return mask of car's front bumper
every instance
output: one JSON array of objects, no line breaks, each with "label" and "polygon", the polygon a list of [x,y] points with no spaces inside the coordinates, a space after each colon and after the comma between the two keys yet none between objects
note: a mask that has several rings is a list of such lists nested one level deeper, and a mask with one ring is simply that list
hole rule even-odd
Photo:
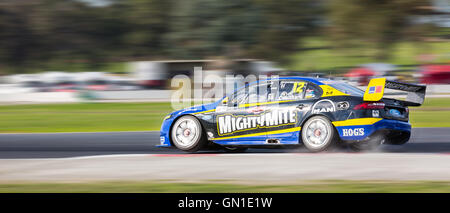
[{"label": "car's front bumper", "polygon": [[172,145],[170,141],[170,129],[171,125],[173,122],[174,118],[172,116],[171,118],[165,119],[162,124],[160,132],[160,144],[156,146],[159,147],[172,147]]}]

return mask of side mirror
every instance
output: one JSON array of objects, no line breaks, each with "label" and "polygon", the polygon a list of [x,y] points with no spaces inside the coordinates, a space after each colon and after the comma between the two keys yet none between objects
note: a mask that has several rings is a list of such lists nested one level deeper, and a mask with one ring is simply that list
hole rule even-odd
[{"label": "side mirror", "polygon": [[221,103],[223,104],[221,105],[227,105],[228,103],[228,97],[227,97],[223,99]]}]

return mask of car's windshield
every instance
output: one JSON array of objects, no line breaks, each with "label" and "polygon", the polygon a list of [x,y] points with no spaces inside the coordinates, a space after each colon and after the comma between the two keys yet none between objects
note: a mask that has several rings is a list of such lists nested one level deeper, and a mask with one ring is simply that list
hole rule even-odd
[{"label": "car's windshield", "polygon": [[332,87],[340,91],[353,96],[364,96],[364,91],[360,89],[345,83],[339,82],[334,82],[329,84]]}]

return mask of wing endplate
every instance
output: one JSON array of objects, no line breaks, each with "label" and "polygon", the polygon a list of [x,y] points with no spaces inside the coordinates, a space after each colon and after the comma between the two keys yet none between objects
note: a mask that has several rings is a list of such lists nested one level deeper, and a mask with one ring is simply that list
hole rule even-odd
[{"label": "wing endplate", "polygon": [[387,78],[375,78],[370,81],[368,86],[364,94],[364,101],[380,101],[383,97],[385,88],[395,90],[406,91],[407,95],[406,100],[399,100],[406,106],[419,106],[423,104],[425,97],[426,85],[422,85],[406,83],[391,81],[385,79]]},{"label": "wing endplate", "polygon": [[374,78],[376,79],[371,79],[364,94],[364,101],[380,101],[384,94],[384,92],[386,82],[386,78]]}]

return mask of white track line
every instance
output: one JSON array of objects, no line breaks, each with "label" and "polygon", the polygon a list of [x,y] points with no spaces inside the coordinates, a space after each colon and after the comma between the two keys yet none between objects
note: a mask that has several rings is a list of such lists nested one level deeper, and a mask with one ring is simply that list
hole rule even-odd
[{"label": "white track line", "polygon": [[[215,156],[224,157],[222,156],[231,157],[240,157],[245,156],[249,157],[262,156],[268,156],[266,157],[275,156],[290,156],[288,155],[294,156],[298,155],[311,156],[337,155],[353,155],[358,154],[356,155],[377,154],[388,154],[386,155],[392,154],[396,155],[399,154],[406,155],[410,155],[407,153],[354,153],[338,152],[333,153],[209,153],[191,154],[187,153],[169,154],[122,154],[100,155],[84,156],[75,157],[55,158],[42,158],[45,159],[75,159],[73,160],[82,159],[112,158],[131,157],[158,157],[162,158],[169,157],[179,158],[188,157],[217,157]],[[450,155],[449,153],[419,153],[425,155]]]}]

